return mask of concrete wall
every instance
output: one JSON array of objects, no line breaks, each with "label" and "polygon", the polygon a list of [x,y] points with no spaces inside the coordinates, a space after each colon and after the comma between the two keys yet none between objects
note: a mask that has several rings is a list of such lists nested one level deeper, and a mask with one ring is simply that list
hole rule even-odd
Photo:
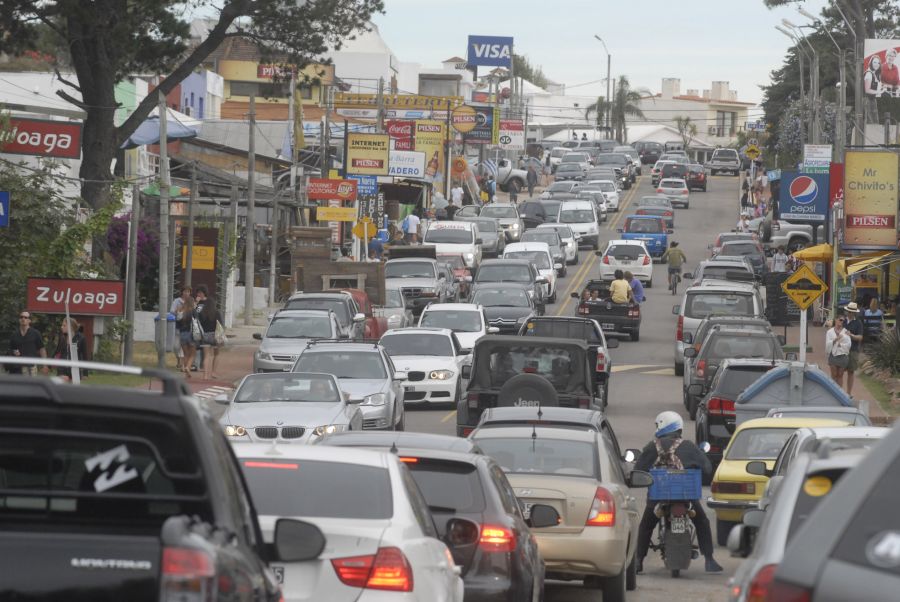
[{"label": "concrete wall", "polygon": [[[243,323],[243,313],[245,293],[244,286],[236,285],[233,289],[232,306],[235,323]],[[253,310],[265,311],[269,307],[268,298],[268,287],[254,287],[253,296]]]}]

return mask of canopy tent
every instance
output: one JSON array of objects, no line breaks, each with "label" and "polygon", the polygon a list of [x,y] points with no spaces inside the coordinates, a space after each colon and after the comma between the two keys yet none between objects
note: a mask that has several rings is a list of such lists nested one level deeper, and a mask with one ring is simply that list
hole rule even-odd
[{"label": "canopy tent", "polygon": [[[140,124],[133,134],[122,144],[121,148],[130,149],[147,145],[158,144],[160,140],[160,121],[158,115],[158,109],[154,109],[150,116]],[[167,109],[166,127],[167,131],[167,139],[171,141],[177,139],[192,138],[198,135],[201,122],[172,109]]]},{"label": "canopy tent", "polygon": [[892,251],[880,251],[847,258],[839,260],[837,269],[838,273],[843,276],[848,276],[873,267],[880,267],[898,258]]}]

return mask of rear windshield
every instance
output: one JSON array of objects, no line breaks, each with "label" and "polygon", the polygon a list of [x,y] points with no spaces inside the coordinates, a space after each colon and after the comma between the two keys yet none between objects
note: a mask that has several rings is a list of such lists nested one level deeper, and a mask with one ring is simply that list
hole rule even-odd
[{"label": "rear windshield", "polygon": [[538,270],[547,270],[551,269],[550,258],[546,252],[542,251],[516,251],[512,252],[506,252],[504,255],[505,258],[525,260],[529,261]]},{"label": "rear windshield", "polygon": [[561,161],[563,163],[582,163],[588,161],[588,156],[583,153],[571,153],[564,156]]},{"label": "rear windshield", "polygon": [[531,274],[527,267],[520,265],[495,265],[482,266],[478,270],[475,280],[477,282],[531,282],[532,278]]},{"label": "rear windshield", "polygon": [[579,321],[563,320],[556,321],[550,320],[538,320],[528,322],[524,335],[529,336],[564,338],[569,338],[596,343],[600,341],[594,326],[588,323]]},{"label": "rear windshield", "polygon": [[530,307],[530,300],[524,289],[499,289],[481,288],[474,293],[472,299],[472,303],[478,304],[487,307],[518,307],[525,308]]},{"label": "rear windshield", "polygon": [[[287,301],[284,309],[295,310],[328,310],[333,312],[342,324],[349,324],[351,317],[346,303],[339,299],[315,298],[300,298]],[[327,333],[326,337],[331,335]]]},{"label": "rear windshield", "polygon": [[606,181],[602,181],[597,184],[603,192],[612,192],[616,191],[616,187],[614,183]]},{"label": "rear windshield", "polygon": [[686,306],[684,310],[684,315],[689,318],[706,318],[711,314],[749,316],[755,315],[753,300],[751,295],[725,292],[698,292],[687,295]]},{"label": "rear windshield", "polygon": [[757,380],[757,379],[768,371],[768,367],[764,368],[751,368],[729,368],[722,377],[715,391],[715,396],[731,399],[736,399],[743,391]]},{"label": "rear windshield", "polygon": [[558,167],[557,173],[561,173],[570,171],[579,173],[581,172],[581,168],[577,161],[565,161],[565,159],[563,164]]},{"label": "rear windshield", "polygon": [[777,341],[773,337],[751,336],[743,333],[739,335],[730,334],[724,335],[712,335],[713,337],[706,345],[703,353],[708,360],[713,360],[729,358],[741,359],[746,358],[772,358],[781,359],[780,346],[776,345]]},{"label": "rear windshield", "polygon": [[655,219],[627,219],[625,227],[625,232],[630,233],[635,233],[658,234],[664,232],[663,227],[660,221]]},{"label": "rear windshield", "polygon": [[[818,485],[811,489],[805,486],[799,489],[787,535],[786,543],[790,541],[797,531],[833,489],[834,484],[842,477],[847,469],[839,468],[811,473],[806,476],[806,483]],[[809,495],[808,490],[813,491],[816,495]]]},{"label": "rear windshield", "polygon": [[685,188],[686,184],[685,184],[684,180],[678,179],[667,179],[660,182],[660,187],[665,188],[671,188],[676,189]]},{"label": "rear windshield", "polygon": [[482,512],[486,506],[484,494],[476,467],[466,463],[410,457],[404,459],[428,505],[434,512],[451,513],[465,513]]},{"label": "rear windshield", "polygon": [[414,262],[390,261],[385,264],[385,278],[435,278],[434,265],[428,262]]},{"label": "rear windshield", "polygon": [[622,154],[601,154],[596,157],[595,161],[595,165],[627,165],[631,160],[626,156]]},{"label": "rear windshield", "polygon": [[333,336],[331,329],[331,322],[328,316],[324,314],[320,316],[274,316],[266,332],[266,338],[328,338]]},{"label": "rear windshield", "polygon": [[636,261],[641,256],[645,254],[643,247],[636,245],[613,245],[608,249],[607,254],[618,260],[625,260]]},{"label": "rear windshield", "polygon": [[426,233],[424,239],[424,243],[441,244],[471,244],[474,240],[473,230],[466,228],[430,228]]},{"label": "rear windshield", "polygon": [[751,428],[741,430],[732,440],[725,456],[727,460],[775,460],[779,454],[785,442],[793,433],[795,429],[789,428]]},{"label": "rear windshield", "polygon": [[573,379],[580,376],[577,361],[584,361],[580,354],[567,348],[546,347],[539,350],[533,346],[521,347],[500,348],[490,354],[489,359],[491,387],[501,387],[514,376],[525,373],[536,374],[544,377],[552,383],[557,391],[568,390]]},{"label": "rear windshield", "polygon": [[390,356],[436,356],[449,357],[454,355],[451,341],[448,336],[436,334],[417,333],[415,334],[394,334],[381,337],[380,342]]},{"label": "rear windshield", "polygon": [[720,159],[730,160],[733,159],[738,159],[737,151],[733,150],[715,150],[712,157],[713,160]]},{"label": "rear windshield", "polygon": [[361,519],[387,519],[393,516],[391,483],[388,470],[384,468],[336,462],[266,458],[241,459],[241,464],[258,514],[271,516]]},{"label": "rear windshield", "polygon": [[745,267],[733,266],[714,266],[711,265],[703,267],[701,277],[709,279],[729,279],[729,275],[735,272],[746,275],[750,275],[750,272]]},{"label": "rear windshield", "polygon": [[549,192],[568,192],[572,190],[574,184],[570,182],[553,182],[546,190]]},{"label": "rear windshield", "polygon": [[475,310],[451,310],[447,311],[427,311],[423,314],[420,325],[424,327],[443,328],[451,329],[456,332],[478,332],[482,330],[482,316],[480,312]]},{"label": "rear windshield", "polygon": [[736,256],[757,255],[761,253],[756,243],[740,243],[732,242],[723,246],[722,253],[724,255]]},{"label": "rear windshield", "polygon": [[537,438],[532,438],[529,431],[528,437],[518,438],[478,438],[477,443],[484,453],[494,459],[506,473],[545,474],[556,474],[600,478],[596,460],[596,452],[593,444],[587,442],[542,438],[539,433]]},{"label": "rear windshield", "polygon": [[484,217],[497,218],[518,218],[518,213],[514,207],[485,206],[487,207],[483,207],[480,215]]},{"label": "rear windshield", "polygon": [[592,210],[588,209],[563,209],[559,215],[559,221],[562,223],[585,223],[594,222],[595,218]]},{"label": "rear windshield", "polygon": [[385,305],[386,308],[403,308],[404,306],[403,299],[402,295],[398,289],[390,289],[386,290]]},{"label": "rear windshield", "polygon": [[550,231],[538,229],[533,229],[522,234],[521,242],[544,242],[551,246],[559,246],[560,242],[559,235],[554,231]]}]

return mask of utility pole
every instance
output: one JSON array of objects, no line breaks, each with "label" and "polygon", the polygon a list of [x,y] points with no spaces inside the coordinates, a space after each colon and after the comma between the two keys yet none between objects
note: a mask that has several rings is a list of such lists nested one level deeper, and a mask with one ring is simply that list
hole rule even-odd
[{"label": "utility pole", "polygon": [[819,118],[820,105],[819,98],[819,60],[818,55],[810,43],[810,47],[813,53],[813,67],[811,75],[812,83],[811,103],[812,117],[812,129],[811,136],[813,144],[821,144],[821,124]]},{"label": "utility pole", "polygon": [[833,156],[836,163],[843,163],[844,150],[846,146],[846,89],[847,85],[846,76],[846,69],[845,65],[846,53],[845,49],[840,49],[839,56],[840,65],[839,70],[840,86],[838,102],[839,106],[836,121],[836,127],[838,131],[836,132],[835,145]]},{"label": "utility pole", "polygon": [[[324,125],[321,132],[321,153],[320,157],[321,173],[321,177],[327,178],[331,167],[330,154],[330,130],[331,124],[330,120],[331,98],[331,86],[326,86],[325,97]],[[343,161],[346,163],[346,156]]]},{"label": "utility pole", "polygon": [[190,197],[188,207],[187,249],[186,252],[186,268],[183,286],[192,286],[193,257],[194,235],[194,219],[198,193],[198,188],[196,168],[196,162],[192,162],[191,169],[191,180]]},{"label": "utility pole", "polygon": [[244,325],[252,325],[252,319],[255,267],[255,171],[256,167],[255,148],[255,131],[256,125],[255,96],[251,95],[249,99],[249,137],[248,160],[248,198],[246,224],[244,285],[245,289],[244,308]]},{"label": "utility pole", "polygon": [[123,354],[123,365],[131,365],[133,361],[134,327],[134,315],[137,297],[136,272],[137,244],[140,219],[140,184],[136,182],[133,186],[132,199],[132,210],[129,228],[129,235],[126,268],[126,296],[125,319],[129,326],[125,334]]},{"label": "utility pole", "polygon": [[157,363],[159,368],[165,368],[166,362],[166,342],[167,320],[169,301],[169,269],[168,265],[169,249],[169,204],[170,182],[167,149],[167,114],[166,99],[162,91],[158,89],[158,103],[160,138],[159,144],[160,148],[159,160],[160,164],[159,225],[160,230],[159,275],[158,317],[156,333],[157,351]]},{"label": "utility pole", "polygon": [[385,82],[383,77],[379,78],[377,93],[377,121],[376,125],[378,134],[384,132],[385,102],[384,95],[384,88]]},{"label": "utility pole", "polygon": [[886,147],[891,144],[890,131],[891,133],[891,116],[890,112],[885,112],[884,119],[884,146]]},{"label": "utility pole", "polygon": [[865,36],[864,25],[861,27],[863,35],[860,37],[857,32],[855,22],[850,21],[842,9],[840,0],[836,0],[832,5],[837,9],[854,40],[855,83],[854,88],[854,118],[857,135],[856,143],[860,144],[864,136],[865,127],[864,116],[863,89],[863,70],[864,50],[863,46]]}]

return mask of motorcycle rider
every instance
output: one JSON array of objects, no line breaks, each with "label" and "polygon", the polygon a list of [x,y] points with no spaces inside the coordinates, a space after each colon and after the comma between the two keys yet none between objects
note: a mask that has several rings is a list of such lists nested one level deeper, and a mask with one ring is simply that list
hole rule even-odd
[{"label": "motorcycle rider", "polygon": [[[705,453],[692,442],[682,438],[683,421],[680,415],[673,411],[664,411],[657,416],[655,421],[656,427],[655,438],[644,447],[634,466],[635,470],[647,471],[652,468],[701,469],[704,479],[712,475],[712,466]],[[692,520],[695,525],[700,552],[705,556],[705,571],[715,573],[724,570],[713,558],[713,544],[710,523],[699,500],[692,500],[694,513]],[[637,573],[643,572],[643,561],[648,551],[652,533],[659,520],[654,511],[657,502],[648,500],[639,526],[636,556]]]}]

